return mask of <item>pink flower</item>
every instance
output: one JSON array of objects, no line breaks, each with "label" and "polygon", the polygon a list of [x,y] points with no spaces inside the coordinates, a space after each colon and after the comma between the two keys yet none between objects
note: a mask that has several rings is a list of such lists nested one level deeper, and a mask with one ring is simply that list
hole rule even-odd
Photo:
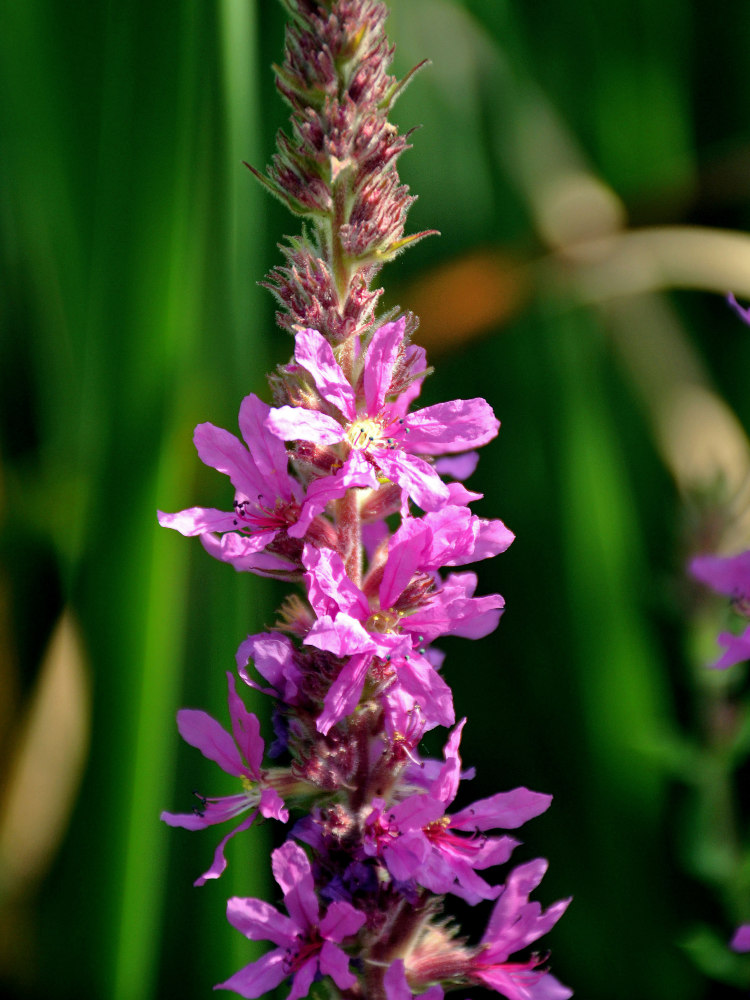
[{"label": "pink flower", "polygon": [[177,715],[179,732],[186,742],[200,750],[205,757],[216,762],[227,773],[240,778],[244,790],[239,794],[214,798],[200,797],[201,807],[192,813],[182,814],[162,812],[161,819],[169,825],[195,830],[229,820],[253,809],[250,816],[223,838],[217,847],[212,865],[194,884],[201,885],[208,879],[218,878],[227,866],[223,850],[230,839],[250,826],[259,812],[262,816],[288,822],[288,812],[276,790],[267,784],[261,766],[264,750],[264,742],[260,735],[260,725],[256,716],[246,710],[236,691],[233,675],[227,673],[232,736],[214,719],[201,710],[183,709]]},{"label": "pink flower", "polygon": [[362,379],[356,390],[348,381],[327,340],[317,330],[305,329],[296,335],[295,361],[311,375],[326,411],[287,406],[271,410],[266,422],[269,429],[281,439],[309,441],[321,446],[339,446],[343,464],[333,479],[350,476],[369,466],[375,469],[380,478],[398,484],[424,511],[435,510],[450,501],[451,493],[433,466],[422,457],[467,451],[484,444],[496,436],[500,424],[484,399],[456,400],[427,407],[410,414],[405,411],[414,394],[412,386],[400,393],[398,379],[394,390],[395,373],[405,334],[404,318],[376,330],[361,361]]},{"label": "pink flower", "polygon": [[359,700],[374,656],[382,665],[384,688],[396,684],[417,700],[427,719],[438,725],[452,725],[454,716],[450,690],[427,657],[424,645],[441,635],[452,634],[479,639],[495,629],[504,603],[500,595],[473,598],[477,578],[471,573],[453,574],[441,585],[425,574],[414,583],[422,563],[431,567],[431,548],[419,534],[419,544],[411,544],[410,535],[400,536],[398,531],[392,540],[376,592],[371,598],[349,580],[342,559],[336,552],[305,545],[302,556],[309,600],[317,617],[303,642],[349,659],[328,692],[323,711],[316,725],[325,734],[337,720],[352,712]]},{"label": "pink flower", "polygon": [[497,991],[510,1000],[567,1000],[573,993],[540,966],[544,960],[535,955],[523,962],[508,962],[509,955],[527,946],[549,931],[569,905],[570,899],[562,900],[543,911],[538,903],[528,901],[529,894],[539,885],[548,864],[542,859],[537,859],[512,870],[495,905],[486,930],[468,973],[474,980]]},{"label": "pink flower", "polygon": [[494,899],[501,890],[491,886],[476,873],[482,869],[506,862],[518,842],[511,837],[489,837],[478,834],[490,829],[514,829],[546,810],[551,802],[550,796],[519,788],[478,801],[452,815],[446,815],[446,810],[456,797],[461,777],[461,761],[458,750],[465,718],[451,733],[444,752],[446,762],[426,794],[414,794],[386,809],[382,800],[375,800],[366,824],[368,838],[365,843],[365,853],[381,855],[393,877],[398,881],[413,879],[436,894],[454,893],[473,905],[483,899]]},{"label": "pink flower", "polygon": [[[690,573],[697,579],[718,593],[728,596],[731,600],[732,609],[739,615],[745,618],[750,618],[750,549],[730,557],[707,555],[694,557],[689,564]],[[725,631],[719,634],[718,643],[726,649],[723,655],[711,666],[715,669],[724,669],[750,658],[750,624],[740,635]]]},{"label": "pink flower", "polygon": [[299,1000],[306,997],[316,975],[330,976],[340,990],[349,989],[356,983],[356,978],[349,969],[349,958],[339,944],[358,932],[366,917],[346,901],[332,902],[321,919],[310,863],[303,849],[288,840],[283,846],[272,852],[273,875],[282,890],[289,917],[261,899],[232,897],[228,902],[227,915],[229,922],[251,940],[270,940],[276,947],[258,960],[246,966],[216,988],[232,990],[247,998],[256,998],[273,989],[289,976],[293,978],[288,1000]]},{"label": "pink flower", "polygon": [[194,507],[174,514],[158,512],[159,523],[189,536],[199,535],[207,551],[216,558],[230,563],[238,570],[248,570],[263,576],[293,576],[299,572],[300,539],[307,535],[320,544],[335,544],[335,532],[328,522],[318,518],[330,500],[340,497],[351,487],[377,487],[377,482],[371,469],[355,469],[334,482],[315,481],[305,494],[299,482],[289,475],[285,445],[264,425],[271,408],[252,393],[241,402],[239,424],[246,445],[228,431],[208,423],[199,424],[193,436],[201,461],[229,476],[235,489],[234,510],[227,512],[211,508]]}]

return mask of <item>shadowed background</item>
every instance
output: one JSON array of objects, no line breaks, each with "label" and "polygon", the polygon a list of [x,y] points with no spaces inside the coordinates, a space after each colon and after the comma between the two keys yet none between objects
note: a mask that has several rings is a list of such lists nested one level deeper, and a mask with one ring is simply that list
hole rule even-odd
[{"label": "shadowed background", "polygon": [[[745,0],[710,5],[678,0],[553,0],[538,6],[516,0],[392,0],[389,27],[399,76],[427,56],[432,60],[399,101],[394,116],[403,131],[421,123],[400,175],[418,197],[408,228],[442,231],[383,270],[386,300],[421,315],[419,335],[437,369],[424,387],[424,401],[485,395],[504,424],[468,485],[486,494],[476,511],[503,519],[519,536],[508,553],[479,569],[482,593],[499,589],[509,606],[497,633],[481,642],[447,641],[445,673],[466,726],[463,760],[477,767],[473,799],[522,783],[556,797],[549,813],[525,827],[517,858],[549,857],[542,902],[573,893],[575,903],[550,937],[553,969],[582,999],[701,1000],[745,995],[750,969],[724,946],[736,922],[750,919],[745,803],[735,801],[750,743],[743,668],[720,678],[702,671],[721,619],[683,579],[685,557],[705,544],[729,552],[746,547],[750,333],[723,303],[726,290],[750,300],[750,134],[748,130],[750,21]],[[228,873],[198,891],[190,883],[209,863],[218,835],[166,829],[158,812],[190,809],[193,790],[226,793],[218,769],[179,741],[174,714],[181,704],[206,708],[226,723],[225,678],[240,639],[270,623],[285,589],[213,562],[197,543],[156,527],[155,511],[229,502],[227,480],[201,465],[191,444],[192,428],[204,420],[235,430],[239,402],[250,390],[268,397],[263,374],[291,354],[291,341],[274,326],[272,297],[255,284],[280,258],[275,243],[299,225],[263,193],[240,162],[264,166],[286,116],[269,68],[282,57],[281,6],[244,0],[78,4],[0,0],[0,253],[0,984],[11,997],[107,1000],[199,997],[259,953],[224,921],[227,895],[274,895],[267,876],[272,831],[263,826],[230,846]],[[471,934],[480,934],[488,909],[458,911]]]}]

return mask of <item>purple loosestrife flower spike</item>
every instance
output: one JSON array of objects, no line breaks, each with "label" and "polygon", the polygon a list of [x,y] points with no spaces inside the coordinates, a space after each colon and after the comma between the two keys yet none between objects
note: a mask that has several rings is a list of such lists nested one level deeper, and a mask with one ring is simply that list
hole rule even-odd
[{"label": "purple loosestrife flower spike", "polygon": [[[462,766],[459,748],[465,718],[448,735],[441,761],[421,757],[419,746],[425,732],[456,721],[451,686],[456,668],[438,647],[444,635],[481,639],[496,629],[505,606],[500,594],[477,594],[478,577],[465,567],[505,552],[515,536],[501,521],[474,515],[469,505],[482,496],[463,485],[500,426],[490,405],[482,397],[416,406],[428,368],[425,351],[411,342],[417,320],[408,314],[376,314],[381,290],[372,286],[383,265],[428,233],[404,234],[411,197],[398,178],[397,162],[409,143],[387,119],[394,101],[412,74],[399,82],[388,74],[393,51],[384,34],[385,5],[377,0],[281,0],[289,16],[284,61],[276,71],[278,89],[291,108],[291,130],[278,135],[277,152],[266,174],[250,169],[266,188],[306,221],[304,231],[283,246],[284,261],[263,282],[277,298],[279,326],[294,337],[293,356],[270,376],[272,405],[250,394],[239,406],[240,437],[206,422],[197,426],[194,439],[200,460],[228,477],[235,493],[231,510],[196,507],[159,515],[160,524],[199,539],[210,554],[239,570],[283,579],[298,586],[284,601],[274,624],[242,640],[235,661],[241,682],[270,699],[275,740],[267,752],[256,716],[246,710],[229,675],[230,733],[204,712],[185,708],[177,714],[181,736],[242,783],[238,794],[200,800],[194,813],[161,815],[168,824],[195,829],[243,816],[221,842],[199,884],[224,872],[226,845],[260,817],[292,822],[271,863],[287,912],[259,899],[234,897],[228,901],[227,920],[252,941],[269,941],[271,949],[217,986],[254,999],[288,981],[288,1000],[303,1000],[313,987],[350,1000],[441,1000],[447,990],[486,986],[513,1000],[562,1000],[570,995],[535,955],[514,957],[551,928],[568,904],[564,900],[544,910],[529,899],[547,865],[539,859],[492,880],[487,872],[506,864],[518,841],[508,834],[548,809],[552,797],[519,786],[454,808],[463,783],[475,774]],[[442,910],[455,895],[476,907],[494,905],[485,936],[472,946]]]}]

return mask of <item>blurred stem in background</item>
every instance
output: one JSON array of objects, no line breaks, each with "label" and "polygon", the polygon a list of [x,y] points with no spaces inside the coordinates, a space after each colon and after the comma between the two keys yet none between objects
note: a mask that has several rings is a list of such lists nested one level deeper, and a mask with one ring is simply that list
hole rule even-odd
[{"label": "blurred stem in background", "polygon": [[[671,288],[750,295],[748,213],[745,52],[750,41],[744,0],[730,0],[719,19],[684,0],[531,5],[493,0],[391,0],[399,73],[429,56],[433,63],[398,101],[399,122],[419,129],[402,174],[417,194],[412,227],[437,226],[444,234],[399,263],[399,301],[422,317],[421,343],[454,356],[425,387],[425,398],[486,395],[504,422],[499,444],[481,460],[496,488],[491,505],[519,535],[497,585],[509,602],[498,637],[477,645],[458,712],[475,720],[476,798],[514,779],[557,795],[540,837],[551,847],[550,899],[573,892],[576,901],[553,941],[555,969],[583,995],[614,1000],[719,997],[711,976],[738,985],[749,970],[723,948],[746,902],[747,801],[735,789],[747,757],[747,687],[743,673],[717,680],[703,672],[706,607],[694,607],[681,581],[687,552],[719,522],[726,552],[748,546],[748,333],[721,303]],[[265,164],[283,111],[269,73],[283,36],[277,4],[230,0],[207,4],[0,2],[0,111],[2,255],[0,439],[0,981],[9,995],[146,999],[162,994],[199,997],[252,955],[224,928],[224,890],[181,905],[213,846],[199,837],[167,838],[156,817],[163,808],[184,809],[197,782],[195,757],[177,747],[174,706],[200,704],[222,714],[223,676],[239,640],[272,615],[273,588],[243,580],[156,527],[155,510],[227,501],[195,460],[190,433],[204,419],[231,428],[240,395],[265,391],[260,375],[291,352],[288,338],[273,327],[271,298],[255,284],[279,258],[273,245],[289,225],[240,164]],[[251,858],[232,857],[230,872],[241,895],[265,895]],[[519,705],[534,705],[532,727]]]}]

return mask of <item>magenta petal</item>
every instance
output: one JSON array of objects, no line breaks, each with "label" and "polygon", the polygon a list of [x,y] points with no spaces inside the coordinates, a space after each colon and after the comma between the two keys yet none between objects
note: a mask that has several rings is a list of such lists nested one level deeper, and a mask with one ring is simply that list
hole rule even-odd
[{"label": "magenta petal", "polygon": [[175,814],[164,812],[159,816],[167,825],[193,830],[202,829],[237,817],[253,805],[244,792],[233,795],[203,800],[203,804],[200,813],[194,812],[183,814]]},{"label": "magenta petal", "polygon": [[344,656],[362,653],[376,652],[377,646],[373,638],[357,619],[342,613],[333,618],[329,616],[323,616],[316,621],[305,636],[304,643],[333,653],[338,656]]},{"label": "magenta petal", "polygon": [[399,685],[414,696],[422,709],[427,720],[439,725],[450,726],[455,720],[451,689],[426,659],[411,655],[408,661],[400,665],[398,671]]},{"label": "magenta petal", "polygon": [[343,901],[334,901],[329,907],[325,916],[320,923],[320,932],[325,939],[339,943],[347,937],[355,934],[360,930],[366,919],[366,915],[347,902]]},{"label": "magenta petal", "polygon": [[166,811],[160,813],[160,820],[173,827],[177,827],[192,830],[204,829],[211,825],[213,821],[209,820],[204,816],[194,812],[182,814],[176,814]]},{"label": "magenta petal", "polygon": [[453,479],[462,481],[470,476],[475,470],[479,460],[479,454],[475,450],[454,456],[448,456],[438,459],[435,464],[436,471],[441,475],[446,475],[452,477]]},{"label": "magenta petal", "polygon": [[[240,677],[249,685],[270,694],[277,693],[286,704],[296,704],[302,674],[294,659],[294,648],[291,642],[285,635],[262,633],[249,636],[240,644],[236,654],[236,660]],[[256,669],[272,686],[272,690],[260,688],[250,677],[246,669],[248,662],[252,657]]]},{"label": "magenta petal", "polygon": [[292,841],[288,841],[279,848],[272,852],[272,868],[274,877],[284,893],[284,900],[290,915],[299,929],[305,929],[318,924],[319,906],[315,893],[310,862],[304,850]]},{"label": "magenta petal", "polygon": [[311,986],[318,970],[318,955],[316,954],[299,967],[294,975],[291,988],[286,1000],[301,1000],[308,995]]},{"label": "magenta petal", "polygon": [[319,617],[326,615],[335,615],[339,610],[359,619],[366,619],[371,611],[366,597],[349,579],[341,556],[332,549],[320,549],[306,542],[303,549],[302,562],[307,572],[303,575],[308,588],[308,600]]},{"label": "magenta petal", "polygon": [[714,590],[727,596],[744,595],[750,592],[750,549],[729,557],[710,555],[693,557],[689,565],[689,570],[694,577]]},{"label": "magenta petal", "polygon": [[323,943],[320,953],[320,970],[323,975],[329,975],[340,989],[347,989],[351,987],[358,981],[349,969],[349,959],[345,952],[329,939]]},{"label": "magenta petal", "polygon": [[250,449],[253,461],[264,482],[263,495],[290,499],[292,495],[289,476],[287,470],[288,460],[284,444],[274,435],[268,432],[265,422],[271,408],[253,393],[243,399],[239,413],[239,426],[244,439]]},{"label": "magenta petal", "polygon": [[449,805],[455,799],[461,778],[461,759],[459,753],[459,748],[463,729],[466,723],[465,716],[451,732],[444,748],[445,763],[442,767],[438,776],[433,783],[430,790],[432,795],[445,806]]},{"label": "magenta petal", "polygon": [[414,794],[391,807],[389,813],[398,829],[402,832],[420,830],[444,815],[444,804],[429,794]]},{"label": "magenta petal", "polygon": [[730,942],[730,948],[734,951],[740,953],[750,952],[750,924],[743,924],[738,927],[733,936]]},{"label": "magenta petal", "polygon": [[367,412],[373,416],[379,413],[383,406],[390,387],[393,370],[405,332],[405,318],[401,317],[397,321],[384,324],[375,331],[366,354],[364,366],[364,388]]},{"label": "magenta petal", "polygon": [[508,792],[502,792],[476,802],[451,816],[451,828],[464,830],[515,829],[531,819],[543,813],[551,804],[552,796],[528,790],[523,786]]},{"label": "magenta petal", "polygon": [[414,877],[430,851],[430,845],[425,835],[420,831],[412,831],[400,836],[385,846],[383,853],[383,857],[390,873],[397,881],[407,881]]},{"label": "magenta petal", "polygon": [[388,547],[388,556],[379,588],[380,608],[391,608],[418,569],[432,568],[425,565],[425,553],[432,540],[432,532],[424,519],[410,517],[404,520],[401,526],[391,538]]},{"label": "magenta petal", "polygon": [[264,492],[264,482],[248,450],[236,436],[225,429],[217,427],[210,423],[201,423],[195,429],[193,439],[200,458],[207,465],[228,476],[236,489],[245,496],[252,497]]},{"label": "magenta petal", "polygon": [[718,644],[726,649],[717,661],[711,664],[711,668],[722,670],[741,662],[750,659],[750,625],[739,636],[728,632],[721,632],[718,637]]},{"label": "magenta petal", "polygon": [[421,454],[438,455],[469,450],[485,444],[496,436],[500,425],[487,401],[481,398],[466,400],[454,400],[427,407],[408,415],[405,422],[409,430],[409,449]]},{"label": "magenta petal", "polygon": [[391,963],[383,978],[383,983],[385,990],[386,1000],[412,1000],[413,995],[406,978],[404,963],[403,959],[398,959]]},{"label": "magenta petal", "polygon": [[246,769],[235,743],[231,736],[218,722],[201,710],[181,709],[177,715],[179,733],[186,742],[200,750],[205,757],[216,762],[225,772],[239,777],[245,774]]},{"label": "magenta petal", "polygon": [[213,988],[231,990],[250,1000],[255,1000],[274,989],[287,977],[288,973],[287,955],[284,949],[277,948],[240,970],[227,980]]},{"label": "magenta petal", "polygon": [[520,842],[510,836],[506,835],[499,837],[484,837],[481,844],[476,850],[471,859],[472,868],[480,870],[506,863]]},{"label": "magenta petal", "polygon": [[291,919],[264,900],[254,898],[232,897],[227,901],[227,920],[248,939],[258,941],[267,940],[281,947],[288,947],[295,939],[297,928]]},{"label": "magenta petal", "polygon": [[514,533],[499,520],[486,520],[477,517],[473,523],[473,528],[475,536],[475,546],[472,561],[477,561],[494,556],[505,551],[515,539]]},{"label": "magenta petal", "polygon": [[316,727],[318,731],[325,735],[337,721],[351,713],[356,706],[362,693],[368,667],[372,657],[369,653],[351,656],[327,692],[324,703],[324,708],[316,722]]},{"label": "magenta petal", "polygon": [[248,711],[236,691],[234,675],[227,671],[228,690],[228,701],[234,741],[247,762],[250,773],[257,778],[259,773],[264,751],[264,742],[260,734],[260,723],[256,716]]},{"label": "magenta petal", "polygon": [[266,420],[266,425],[270,431],[284,441],[293,440],[309,441],[322,445],[332,445],[342,440],[344,436],[344,428],[333,417],[318,411],[309,410],[301,407],[284,406],[276,409],[271,409]]},{"label": "magenta petal", "polygon": [[330,501],[341,497],[352,487],[376,489],[379,485],[373,468],[357,451],[353,451],[339,471],[333,476],[327,476],[312,482],[308,487],[305,499],[297,523],[287,530],[290,537],[303,538],[315,516],[323,511]]},{"label": "magenta petal", "polygon": [[208,532],[221,532],[230,531],[237,527],[237,517],[235,512],[226,512],[211,508],[194,507],[175,513],[169,513],[157,512],[159,524],[176,530],[185,536],[190,537]]},{"label": "magenta petal", "polygon": [[224,852],[227,843],[238,833],[248,829],[252,824],[257,815],[257,810],[255,810],[240,824],[226,835],[222,839],[217,846],[212,863],[208,870],[201,875],[194,883],[195,886],[201,886],[208,880],[220,877],[227,865]]},{"label": "magenta petal", "polygon": [[272,788],[264,788],[260,796],[260,812],[266,818],[273,818],[285,823],[288,822],[289,814],[285,804],[276,790]]},{"label": "magenta petal", "polygon": [[401,487],[415,502],[422,510],[429,511],[436,510],[447,502],[450,496],[448,488],[431,466],[425,460],[403,452],[379,449],[371,456],[377,465],[388,479]]},{"label": "magenta petal", "polygon": [[295,335],[295,361],[310,373],[323,399],[337,407],[344,417],[352,422],[356,417],[355,393],[335,358],[331,345],[319,332],[313,329],[304,329]]}]

